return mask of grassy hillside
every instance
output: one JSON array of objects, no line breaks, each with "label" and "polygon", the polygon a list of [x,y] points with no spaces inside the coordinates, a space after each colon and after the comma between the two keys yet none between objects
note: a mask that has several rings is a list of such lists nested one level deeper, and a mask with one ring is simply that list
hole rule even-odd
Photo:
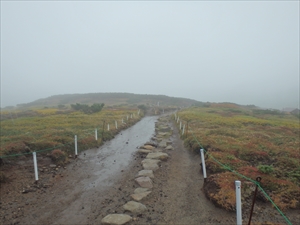
[{"label": "grassy hillside", "polygon": [[20,108],[45,107],[56,107],[59,105],[63,105],[67,106],[71,104],[79,103],[84,104],[103,103],[108,106],[113,105],[143,105],[150,106],[159,104],[161,106],[167,106],[186,107],[198,103],[198,101],[193,100],[184,98],[180,98],[170,97],[163,95],[148,95],[125,93],[90,93],[86,94],[73,94],[57,95],[42,99],[37,100],[30,103],[17,105]]},{"label": "grassy hillside", "polygon": [[294,208],[300,208],[300,155],[299,118],[294,115],[271,110],[260,110],[253,108],[241,107],[234,104],[208,104],[203,107],[195,107],[182,110],[177,113],[181,121],[186,125],[188,121],[188,136],[184,135],[185,145],[199,153],[200,144],[207,150],[207,157],[206,164],[209,174],[206,191],[207,196],[212,199],[215,203],[227,209],[234,209],[235,201],[235,194],[234,181],[238,179],[243,181],[243,199],[248,199],[252,197],[253,183],[249,182],[248,178],[255,180],[258,176],[262,177],[261,185],[268,194],[281,209]]},{"label": "grassy hillside", "polygon": [[[49,153],[53,150],[59,149],[68,154],[74,154],[74,135],[78,136],[78,145],[79,150],[83,150],[100,145],[105,140],[111,139],[119,130],[127,127],[138,121],[143,115],[143,111],[135,107],[106,107],[99,112],[87,114],[83,112],[67,109],[48,108],[27,110],[28,111],[5,111],[1,112],[2,121],[1,119],[0,154],[0,158],[4,158],[13,155],[11,158],[18,158],[15,156],[31,154],[34,151]],[[97,128],[99,139],[95,141],[95,128]],[[111,129],[108,132],[108,123]]]}]

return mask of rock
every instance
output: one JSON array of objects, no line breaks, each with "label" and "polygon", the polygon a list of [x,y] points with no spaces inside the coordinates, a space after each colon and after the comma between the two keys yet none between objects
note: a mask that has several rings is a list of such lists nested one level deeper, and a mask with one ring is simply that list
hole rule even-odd
[{"label": "rock", "polygon": [[148,191],[144,192],[133,194],[131,196],[135,201],[139,201],[146,197],[147,196],[151,193],[151,191]]},{"label": "rock", "polygon": [[152,180],[148,177],[139,177],[134,180],[142,187],[145,188],[151,188],[153,187]]},{"label": "rock", "polygon": [[106,216],[101,220],[102,225],[103,224],[116,225],[120,225],[125,224],[131,221],[132,219],[132,217],[128,215],[124,214],[110,214]]},{"label": "rock", "polygon": [[142,161],[142,165],[144,169],[144,170],[148,170],[157,171],[155,170],[159,169],[158,163],[162,161],[159,160],[149,159],[145,159]]},{"label": "rock", "polygon": [[167,147],[167,141],[166,140],[162,140],[159,144],[158,147],[165,148]]},{"label": "rock", "polygon": [[56,168],[56,165],[54,164],[50,164],[50,168]]},{"label": "rock", "polygon": [[153,152],[151,150],[141,149],[139,149],[138,152],[141,153],[147,154]]},{"label": "rock", "polygon": [[155,153],[149,153],[146,158],[147,159],[154,159],[167,160],[169,156],[168,155],[167,153],[157,152],[153,152]]},{"label": "rock", "polygon": [[153,150],[155,147],[151,145],[145,145],[141,148],[148,150]]},{"label": "rock", "polygon": [[146,209],[147,211],[147,207],[144,205],[140,203],[134,201],[130,201],[128,202],[124,205],[123,206],[124,209],[133,213],[137,213],[139,214],[145,211]]},{"label": "rock", "polygon": [[167,150],[174,150],[174,148],[170,145],[169,145],[164,149]]},{"label": "rock", "polygon": [[141,172],[140,170],[136,176],[137,177],[141,177],[142,176],[152,178],[154,178],[154,175],[152,170],[141,170]]},{"label": "rock", "polygon": [[172,143],[172,141],[167,141],[166,143],[167,145],[171,145]]},{"label": "rock", "polygon": [[143,165],[143,169],[146,170],[150,170],[155,171],[159,169],[159,166],[157,164],[153,163],[144,163]]},{"label": "rock", "polygon": [[137,194],[149,191],[149,189],[147,188],[137,188],[134,190],[134,194]]},{"label": "rock", "polygon": [[155,159],[151,159],[147,158],[149,159],[145,158],[147,159],[142,160],[141,164],[142,162],[142,164],[147,163],[156,163],[157,164],[161,162],[161,160]]}]

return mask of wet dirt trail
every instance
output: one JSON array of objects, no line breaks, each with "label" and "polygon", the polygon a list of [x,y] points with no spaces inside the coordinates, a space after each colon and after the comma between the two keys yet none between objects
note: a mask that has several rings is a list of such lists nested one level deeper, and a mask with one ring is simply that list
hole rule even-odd
[{"label": "wet dirt trail", "polygon": [[[133,126],[121,132],[112,140],[107,142],[99,148],[84,151],[65,168],[56,168],[57,172],[47,178],[47,186],[35,187],[34,191],[23,194],[21,190],[26,185],[34,187],[32,180],[33,178],[32,167],[19,167],[18,171],[23,168],[22,175],[29,178],[24,180],[16,179],[5,187],[1,187],[1,199],[0,203],[1,209],[0,224],[41,224],[45,225],[56,224],[102,224],[102,219],[109,214],[126,214],[132,217],[132,221],[127,224],[135,225],[146,224],[150,225],[155,224],[161,225],[166,224],[236,224],[236,217],[234,212],[228,212],[213,205],[205,196],[202,190],[204,180],[200,170],[200,155],[186,150],[177,128],[169,116],[160,117],[151,116],[144,118]],[[168,160],[160,162],[158,170],[154,171],[153,186],[149,195],[140,201],[148,209],[142,213],[134,213],[124,210],[123,205],[132,200],[131,194],[140,186],[135,182],[136,174],[144,168],[141,163],[147,155],[139,153],[137,148],[149,141],[156,138],[155,126],[164,117],[164,124],[171,128],[173,134],[168,138],[174,150],[161,150],[169,155]]]},{"label": "wet dirt trail", "polygon": [[25,215],[20,222],[22,224],[89,224],[94,220],[98,203],[103,201],[104,197],[103,193],[113,190],[113,186],[118,183],[124,173],[128,173],[129,165],[132,159],[132,154],[137,151],[137,147],[142,145],[149,140],[153,136],[155,126],[156,116],[153,116],[144,118],[133,126],[121,132],[112,140],[107,142],[99,148],[87,150],[81,153],[76,160],[67,166],[66,170],[63,173],[63,177],[54,177],[53,186],[47,190],[52,192],[39,196],[33,196],[33,193],[29,193],[32,198],[36,198],[32,204],[27,205]]}]

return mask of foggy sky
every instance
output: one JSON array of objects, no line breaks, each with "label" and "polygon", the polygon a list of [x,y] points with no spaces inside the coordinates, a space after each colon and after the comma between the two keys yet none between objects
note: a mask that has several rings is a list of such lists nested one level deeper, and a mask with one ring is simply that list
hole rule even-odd
[{"label": "foggy sky", "polygon": [[192,1],[188,2],[174,1],[146,1],[128,2],[116,1],[112,2],[100,1],[1,1],[1,107],[25,103],[58,94],[109,92],[126,92],[140,94],[161,94],[173,97],[184,97],[206,102],[232,102],[240,104],[252,104],[268,108],[299,107],[299,1],[228,1],[220,2]]}]

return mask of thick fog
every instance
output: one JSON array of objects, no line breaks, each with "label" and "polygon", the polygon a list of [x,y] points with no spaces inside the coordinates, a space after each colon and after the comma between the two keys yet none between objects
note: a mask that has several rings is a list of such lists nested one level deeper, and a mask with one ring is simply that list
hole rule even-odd
[{"label": "thick fog", "polygon": [[58,94],[109,92],[126,92],[140,94],[160,94],[176,97],[184,97],[206,102],[232,102],[240,104],[254,104],[261,107],[281,109],[285,107],[299,107],[299,1],[293,1],[162,1],[89,1],[1,1],[1,107],[28,102]]}]

